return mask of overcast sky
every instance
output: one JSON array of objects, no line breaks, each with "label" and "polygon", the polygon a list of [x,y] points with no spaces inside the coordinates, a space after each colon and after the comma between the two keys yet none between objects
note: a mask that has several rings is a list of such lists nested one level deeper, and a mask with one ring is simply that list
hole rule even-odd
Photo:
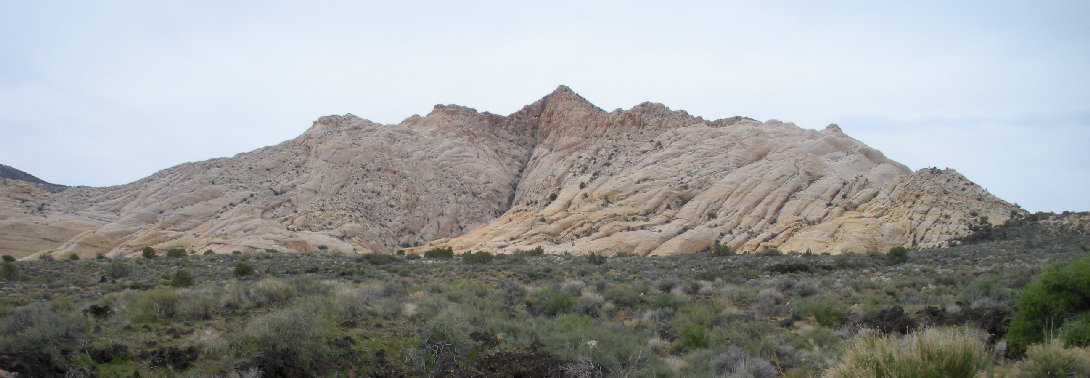
[{"label": "overcast sky", "polygon": [[1090,210],[1090,1],[969,1],[853,2],[777,1],[639,2],[627,1],[465,2],[370,2],[90,1],[0,1],[0,161],[57,184],[102,186],[124,184],[180,163],[233,155],[299,136],[318,116],[351,113],[380,123],[397,123],[414,114],[427,114],[436,103],[455,103],[506,116],[565,84],[607,111],[652,100],[711,120],[738,115],[764,120],[777,119],[815,130],[836,122],[847,133],[914,169],[952,167],[1000,197],[1032,211]]}]

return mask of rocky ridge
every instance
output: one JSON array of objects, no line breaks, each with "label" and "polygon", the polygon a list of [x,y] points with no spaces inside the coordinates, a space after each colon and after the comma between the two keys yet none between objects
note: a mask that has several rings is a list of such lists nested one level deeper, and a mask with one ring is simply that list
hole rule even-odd
[{"label": "rocky ridge", "polygon": [[553,252],[663,254],[698,252],[718,242],[746,252],[769,248],[832,253],[880,250],[893,246],[934,247],[965,235],[984,218],[997,225],[1022,210],[995,197],[952,170],[925,169],[915,172],[844,134],[835,124],[817,132],[774,120],[762,122],[740,117],[709,121],[652,102],[606,113],[563,85],[558,90],[506,117],[455,105],[438,105],[427,116],[413,116],[397,125],[380,125],[352,115],[322,117],[299,138],[232,157],[179,165],[130,184],[104,188],[74,187],[55,194],[11,179],[0,184],[0,249],[21,258],[43,253],[129,255],[145,246],[226,252],[270,249],[389,253],[402,248],[415,253],[434,246],[503,252],[540,247]]}]

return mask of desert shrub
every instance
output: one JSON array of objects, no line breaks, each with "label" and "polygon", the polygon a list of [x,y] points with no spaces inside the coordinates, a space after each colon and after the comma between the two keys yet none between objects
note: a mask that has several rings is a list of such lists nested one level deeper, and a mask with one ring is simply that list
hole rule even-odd
[{"label": "desert shrub", "polygon": [[964,286],[960,293],[960,299],[967,304],[972,304],[980,300],[989,298],[1000,299],[1006,298],[1010,291],[1003,285],[1000,277],[995,275],[983,275],[974,279]]},{"label": "desert shrub", "polygon": [[823,327],[836,328],[848,320],[847,312],[836,296],[826,295],[822,296],[805,298],[797,302],[797,308],[800,314],[807,316],[813,316],[816,322]]},{"label": "desert shrub", "polygon": [[709,255],[713,257],[722,257],[734,255],[734,251],[727,245],[716,242],[711,246],[709,251]]},{"label": "desert shrub", "polygon": [[756,299],[756,303],[751,307],[759,316],[765,317],[769,317],[781,315],[786,311],[785,300],[783,294],[773,288],[766,288],[760,290]]},{"label": "desert shrub", "polygon": [[702,325],[690,323],[682,325],[679,330],[679,344],[684,347],[689,349],[708,348],[708,332],[706,327]]},{"label": "desert shrub", "polygon": [[677,294],[665,293],[657,297],[652,301],[652,305],[656,308],[668,308],[674,310],[676,310],[688,303],[687,297],[683,295]]},{"label": "desert shrub", "polygon": [[908,251],[905,247],[901,246],[893,247],[888,251],[886,257],[887,263],[891,265],[898,265],[906,263],[908,260]]},{"label": "desert shrub", "polygon": [[273,351],[290,350],[296,352],[298,356],[306,365],[320,359],[329,351],[326,341],[332,333],[332,329],[327,320],[319,316],[314,316],[313,309],[299,307],[277,310],[254,318],[241,333],[239,343],[245,346],[254,346],[260,350]]},{"label": "desert shrub", "polygon": [[479,251],[477,252],[467,252],[462,255],[462,262],[469,264],[482,264],[480,265],[491,263],[495,257],[491,253],[483,251]]},{"label": "desert shrub", "polygon": [[511,281],[505,280],[498,283],[499,290],[497,294],[499,297],[501,303],[505,306],[512,307],[521,304],[524,296],[526,295],[526,289],[521,284]]},{"label": "desert shrub", "polygon": [[1016,303],[1016,311],[1007,330],[1007,335],[1016,350],[1044,340],[1045,333],[1062,327],[1067,319],[1090,311],[1090,257],[1090,253],[1070,262],[1059,262],[1049,265],[1039,277],[1025,287]]},{"label": "desert shrub", "polygon": [[168,257],[175,258],[181,258],[186,256],[186,251],[183,249],[169,249],[167,252],[166,256]]},{"label": "desert shrub", "polygon": [[181,297],[175,289],[159,288],[155,289],[142,292],[128,292],[123,301],[128,303],[124,308],[125,313],[132,321],[143,322],[173,318],[176,314]]},{"label": "desert shrub", "polygon": [[414,363],[421,371],[430,372],[439,367],[455,365],[466,359],[474,346],[474,342],[470,336],[472,327],[467,312],[472,310],[458,305],[453,305],[445,308],[425,323],[417,332],[419,342],[416,347],[417,353]]},{"label": "desert shrub", "polygon": [[619,306],[634,307],[643,303],[644,299],[636,289],[629,285],[625,284],[618,284],[613,286],[604,292],[604,298]]},{"label": "desert shrub", "polygon": [[53,256],[50,254],[43,254],[38,256],[39,261],[53,261],[55,260]]},{"label": "desert shrub", "polygon": [[252,301],[264,305],[278,305],[286,303],[289,300],[299,294],[296,288],[289,283],[279,279],[265,279],[249,285],[248,297]]},{"label": "desert shrub", "polygon": [[235,267],[233,271],[234,276],[238,278],[243,278],[250,275],[254,274],[255,270],[252,266],[245,262],[238,262]]},{"label": "desert shrub", "polygon": [[179,299],[176,308],[176,315],[181,318],[193,320],[204,320],[211,319],[213,314],[216,309],[216,299],[214,293],[205,291],[189,290],[181,290],[179,293]]},{"label": "desert shrub", "polygon": [[452,259],[454,255],[452,247],[447,247],[437,247],[427,251],[424,253],[424,257],[428,258],[439,259]]},{"label": "desert shrub", "polygon": [[538,294],[538,306],[542,312],[550,316],[557,316],[557,315],[570,312],[574,303],[573,297],[569,294],[560,290],[546,289]]},{"label": "desert shrub", "polygon": [[194,285],[194,279],[191,273],[184,269],[177,270],[172,279],[170,285],[173,287],[188,287]]},{"label": "desert shrub", "polygon": [[731,346],[726,352],[718,354],[709,361],[711,372],[716,376],[744,377],[765,378],[772,378],[776,376],[776,370],[774,366],[766,360],[759,357],[755,357],[750,355],[745,351],[737,346]]},{"label": "desert shrub", "polygon": [[17,260],[11,255],[6,254],[2,256],[3,263],[4,262],[14,262]]},{"label": "desert shrub", "polygon": [[672,277],[656,279],[652,284],[654,288],[664,293],[671,292],[674,288],[678,288],[682,285],[682,281],[680,279]]},{"label": "desert shrub", "polygon": [[530,257],[543,256],[545,252],[542,247],[538,246],[533,249],[529,250],[517,250],[512,254],[515,256]]},{"label": "desert shrub", "polygon": [[985,336],[981,331],[964,328],[930,328],[900,338],[894,337],[861,337],[851,344],[838,363],[826,371],[826,376],[837,377],[970,377],[990,364],[991,356],[984,343]]},{"label": "desert shrub", "polygon": [[[565,314],[554,318],[534,317],[523,323],[514,323],[520,328],[522,336],[514,342],[520,345],[526,345],[538,341],[561,360],[581,362],[583,366],[595,365],[606,376],[639,376],[638,372],[646,368],[651,360],[646,337],[631,332],[621,324],[600,322],[583,315],[573,314]],[[574,372],[581,371],[576,369],[567,371]]]},{"label": "desert shrub", "polygon": [[130,274],[131,270],[128,265],[118,258],[114,258],[107,269],[107,274],[111,277],[115,279],[126,277]]},{"label": "desert shrub", "polygon": [[76,261],[80,260],[80,258],[77,254],[73,252],[74,253],[69,254],[68,259],[69,260]]},{"label": "desert shrub", "polygon": [[606,263],[607,257],[603,255],[599,255],[595,253],[588,254],[584,258],[587,263],[594,265],[602,265]]},{"label": "desert shrub", "polygon": [[1023,377],[1090,377],[1090,349],[1084,348],[1066,348],[1057,340],[1052,340],[1047,343],[1030,346],[1025,359],[1014,365],[1013,370],[1008,376]]},{"label": "desert shrub", "polygon": [[19,275],[18,269],[14,263],[9,261],[5,261],[2,263],[0,263],[0,276],[6,280],[14,280],[18,279]]},{"label": "desert shrub", "polygon": [[70,303],[49,303],[38,301],[14,309],[0,321],[0,350],[7,351],[39,352],[51,354],[55,358],[60,357],[62,350],[74,349],[86,341],[86,335],[89,325],[86,318],[81,315]]},{"label": "desert shrub", "polygon": [[147,246],[142,249],[142,256],[145,258],[153,258],[157,257],[155,249],[149,246]]},{"label": "desert shrub", "polygon": [[1078,316],[1065,322],[1059,331],[1060,338],[1064,341],[1065,345],[1069,347],[1073,346],[1084,347],[1090,346],[1090,312],[1085,312]]},{"label": "desert shrub", "polygon": [[368,254],[364,254],[359,256],[359,260],[368,264],[377,266],[393,264],[399,262],[400,260],[397,256],[385,254],[370,253]]}]

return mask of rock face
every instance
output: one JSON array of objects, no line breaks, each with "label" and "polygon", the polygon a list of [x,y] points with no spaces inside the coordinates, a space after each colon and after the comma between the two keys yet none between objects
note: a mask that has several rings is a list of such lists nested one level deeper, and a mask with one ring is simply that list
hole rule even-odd
[{"label": "rock face", "polygon": [[717,242],[746,252],[766,248],[833,253],[881,250],[894,246],[934,247],[966,234],[983,216],[996,225],[1022,210],[993,196],[952,170],[927,169],[914,172],[842,133],[834,124],[819,132],[776,121],[760,122],[740,117],[710,121],[648,102],[628,110],[602,111],[563,85],[546,97],[506,117],[457,106],[437,106],[427,117],[413,116],[398,125],[379,125],[352,115],[323,117],[297,139],[232,157],[180,165],[127,185],[103,188],[75,187],[56,193],[9,179],[0,183],[0,250],[21,257],[43,253],[128,255],[145,246],[226,252],[270,249],[299,251],[325,249],[359,253],[422,249],[447,244],[459,250],[506,252],[540,246],[551,252],[665,254],[702,251]]}]

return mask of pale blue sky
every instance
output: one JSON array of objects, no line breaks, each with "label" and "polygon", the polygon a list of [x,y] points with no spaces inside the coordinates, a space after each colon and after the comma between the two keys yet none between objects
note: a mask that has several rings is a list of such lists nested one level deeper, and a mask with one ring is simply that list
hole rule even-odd
[{"label": "pale blue sky", "polygon": [[203,2],[115,1],[62,3],[0,0],[0,162],[60,184],[104,186],[126,183],[179,163],[232,155],[293,138],[321,115],[352,113],[381,123],[396,123],[414,114],[425,114],[437,103],[455,103],[505,115],[565,84],[604,109],[626,108],[649,100],[711,119],[741,115],[763,120],[778,119],[816,130],[835,122],[846,132],[914,169],[933,166],[954,168],[1000,197],[1034,211],[1090,210],[1090,59],[1090,1],[848,2],[777,1],[702,2],[556,1],[521,6],[518,2],[399,2],[389,5],[354,2]]}]

